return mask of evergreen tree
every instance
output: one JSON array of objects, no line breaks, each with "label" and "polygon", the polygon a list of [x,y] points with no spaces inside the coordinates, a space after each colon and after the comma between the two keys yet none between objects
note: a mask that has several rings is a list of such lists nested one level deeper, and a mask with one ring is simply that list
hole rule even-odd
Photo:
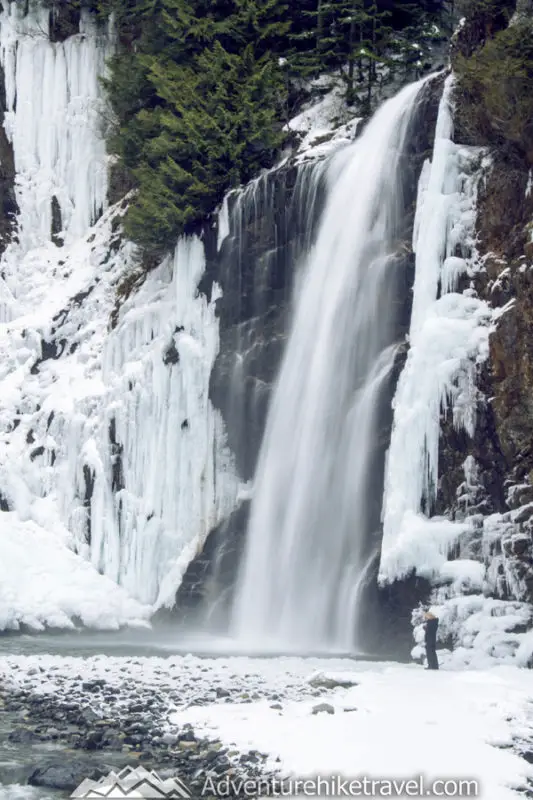
[{"label": "evergreen tree", "polygon": [[[280,104],[283,96],[282,76],[275,59],[267,49],[268,37],[272,35],[267,25],[263,25],[256,55],[253,45],[245,41],[262,22],[260,11],[268,15],[270,2],[251,10],[248,2],[191,3],[186,0],[162,0],[158,25],[158,37],[165,42],[164,50],[142,54],[136,57],[141,66],[141,85],[147,92],[149,103],[136,113],[131,114],[135,92],[133,85],[119,94],[130,117],[117,135],[120,152],[126,164],[131,168],[138,187],[137,197],[126,216],[126,230],[133,239],[152,252],[163,251],[173,244],[180,233],[194,229],[219,203],[227,189],[249,179],[263,167],[270,166],[282,141]],[[113,73],[112,81],[117,88],[117,75]]]},{"label": "evergreen tree", "polygon": [[[325,73],[337,73],[345,83],[347,104],[357,103],[368,114],[375,84],[391,69],[391,56],[402,64],[414,53],[408,40],[419,35],[416,18],[435,19],[443,0],[422,0],[417,4],[404,0],[169,0],[79,0],[84,5],[97,5],[102,18],[114,13],[120,48],[110,64],[110,76],[105,82],[116,120],[108,143],[138,191],[124,222],[129,236],[155,255],[173,246],[179,233],[193,230],[214,210],[226,191],[273,164],[283,142],[282,125],[305,95],[306,79]],[[405,49],[398,53],[396,39]]]}]

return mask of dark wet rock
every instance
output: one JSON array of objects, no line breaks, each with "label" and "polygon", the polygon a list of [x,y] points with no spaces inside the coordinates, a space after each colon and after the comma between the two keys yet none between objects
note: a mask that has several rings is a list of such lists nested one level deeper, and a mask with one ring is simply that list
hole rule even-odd
[{"label": "dark wet rock", "polygon": [[312,714],[315,715],[320,713],[335,714],[335,709],[331,704],[325,703],[321,703],[316,705],[312,709]]},{"label": "dark wet rock", "polygon": [[104,735],[102,730],[93,730],[84,738],[80,744],[84,749],[89,750],[100,750],[103,746]]},{"label": "dark wet rock", "polygon": [[[4,125],[0,125],[0,255],[4,251],[12,236],[15,229],[15,221],[19,211],[15,193],[15,171],[13,147],[8,138]],[[6,108],[5,76],[3,69],[0,69],[0,114],[3,118]]]},{"label": "dark wet rock", "polygon": [[[168,346],[163,353],[163,363],[168,366],[175,365],[179,364],[180,360],[180,356],[176,344],[174,337],[171,342]],[[186,426],[188,426],[188,422]],[[183,430],[183,423],[182,428]]]},{"label": "dark wet rock", "polygon": [[32,786],[41,787],[66,791],[73,791],[86,777],[95,780],[102,776],[103,772],[95,767],[93,762],[77,759],[66,759],[64,758],[59,761],[53,761],[43,766],[37,767],[31,774],[28,779],[28,783]]},{"label": "dark wet rock", "polygon": [[183,742],[183,741],[190,742],[195,742],[196,740],[196,736],[193,729],[191,728],[192,729],[185,730],[183,733],[179,734],[179,740]]},{"label": "dark wet rock", "polygon": [[35,731],[35,730],[25,727],[20,727],[13,730],[8,734],[8,739],[10,742],[22,744],[28,744],[33,742],[39,738]]},{"label": "dark wet rock", "polygon": [[319,674],[312,677],[309,681],[309,685],[316,688],[321,688],[329,690],[334,689],[339,687],[346,688],[357,686],[359,683],[352,678],[340,676],[335,677]]}]

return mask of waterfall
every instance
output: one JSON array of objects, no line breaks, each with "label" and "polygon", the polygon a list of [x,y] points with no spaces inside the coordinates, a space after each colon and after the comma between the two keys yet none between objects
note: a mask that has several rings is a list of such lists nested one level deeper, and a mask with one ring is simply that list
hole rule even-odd
[{"label": "waterfall", "polygon": [[271,406],[257,471],[246,547],[232,617],[233,632],[248,643],[288,647],[351,649],[357,636],[358,595],[373,549],[372,535],[379,521],[380,447],[380,413],[387,398],[395,353],[396,283],[393,257],[401,239],[402,195],[401,168],[402,154],[421,83],[407,87],[381,107],[358,140],[334,156],[328,167],[329,190],[316,241],[307,259],[297,293],[291,331]]}]

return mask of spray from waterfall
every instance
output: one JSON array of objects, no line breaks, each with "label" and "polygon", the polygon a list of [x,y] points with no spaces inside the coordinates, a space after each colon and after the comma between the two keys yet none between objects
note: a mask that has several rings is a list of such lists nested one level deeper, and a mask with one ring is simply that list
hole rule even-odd
[{"label": "spray from waterfall", "polygon": [[269,414],[257,471],[246,547],[232,615],[233,634],[250,645],[290,648],[350,650],[357,645],[361,587],[375,543],[380,511],[384,448],[379,436],[382,414],[390,398],[390,380],[396,352],[397,282],[394,256],[402,236],[402,155],[422,82],[408,87],[382,106],[359,139],[334,157],[328,166],[329,193],[316,241],[308,257],[296,297],[293,324]]}]

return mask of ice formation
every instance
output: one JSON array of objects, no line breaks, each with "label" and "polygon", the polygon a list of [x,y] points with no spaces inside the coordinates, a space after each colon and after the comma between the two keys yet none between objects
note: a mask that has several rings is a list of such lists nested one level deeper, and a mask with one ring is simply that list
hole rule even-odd
[{"label": "ice formation", "polygon": [[280,642],[283,646],[351,648],[357,615],[359,591],[372,551],[368,541],[372,531],[372,487],[380,408],[394,359],[393,302],[395,289],[393,252],[399,224],[400,154],[421,84],[414,84],[381,107],[359,140],[336,155],[329,166],[330,190],[316,242],[308,258],[295,297],[294,320],[271,407],[255,481],[247,546],[233,617],[233,631],[244,641]]},{"label": "ice formation", "polygon": [[56,44],[49,39],[49,9],[33,4],[25,14],[25,3],[7,2],[0,16],[0,60],[5,76],[6,110],[3,126],[13,147],[16,174],[16,194],[20,212],[17,228],[19,240],[24,252],[51,239],[53,197],[60,210],[62,236],[68,243],[84,233],[106,206],[107,172],[102,92],[99,78],[104,74],[106,58],[111,54],[111,40],[106,31],[98,28],[87,12],[81,14],[80,33]]},{"label": "ice formation", "polygon": [[[219,344],[215,304],[219,291],[215,284],[210,302],[196,289],[204,269],[204,245],[196,238],[182,239],[169,257],[142,282],[133,246],[122,240],[119,227],[124,204],[106,210],[106,151],[100,125],[102,102],[100,80],[110,40],[82,14],[81,32],[62,43],[51,43],[47,37],[48,14],[35,7],[25,16],[20,3],[9,3],[0,16],[0,54],[6,73],[7,108],[5,126],[14,150],[18,207],[17,236],[2,256],[0,347],[0,504],[3,510],[0,537],[0,627],[67,625],[77,618],[86,624],[107,627],[146,620],[155,607],[171,602],[185,567],[200,548],[209,529],[233,508],[240,487],[224,439],[222,420],[208,399],[209,377]],[[62,242],[52,228],[52,198],[56,198],[62,221]]]},{"label": "ice formation", "polygon": [[399,380],[394,402],[394,421],[387,463],[383,513],[384,530],[379,579],[383,582],[404,578],[412,569],[427,577],[436,576],[447,561],[449,550],[470,525],[431,517],[431,511],[437,488],[441,414],[451,414],[454,426],[473,434],[477,399],[476,378],[477,365],[488,357],[488,337],[492,318],[489,306],[468,289],[462,293],[457,292],[458,279],[476,269],[476,254],[473,240],[478,172],[474,165],[481,152],[454,144],[451,99],[454,76],[448,76],[439,109],[432,160],[424,165],[420,180],[413,240],[416,262],[408,357]]}]

